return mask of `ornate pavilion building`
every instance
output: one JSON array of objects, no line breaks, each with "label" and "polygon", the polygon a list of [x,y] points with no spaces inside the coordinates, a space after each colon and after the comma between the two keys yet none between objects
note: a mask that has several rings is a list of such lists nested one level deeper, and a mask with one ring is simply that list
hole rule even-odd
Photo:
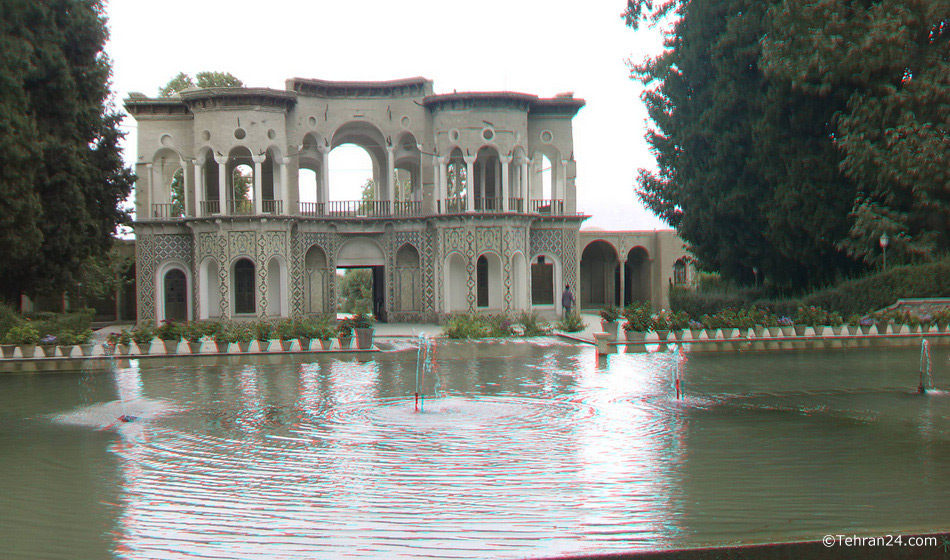
[{"label": "ornate pavilion building", "polygon": [[[421,78],[376,82],[339,82],[294,78],[281,90],[257,88],[188,89],[171,98],[150,98],[133,93],[124,105],[138,123],[136,209],[137,320],[142,321],[297,317],[337,312],[338,268],[372,268],[375,314],[384,321],[437,322],[452,312],[516,313],[522,310],[561,312],[560,292],[567,283],[584,307],[641,300],[663,307],[670,281],[686,281],[683,243],[670,232],[578,232],[585,217],[577,212],[572,119],[585,103],[569,94],[546,98],[511,92],[433,94],[432,81]],[[332,196],[328,159],[331,150],[346,143],[361,146],[372,159],[374,190],[372,200],[339,200]]]}]

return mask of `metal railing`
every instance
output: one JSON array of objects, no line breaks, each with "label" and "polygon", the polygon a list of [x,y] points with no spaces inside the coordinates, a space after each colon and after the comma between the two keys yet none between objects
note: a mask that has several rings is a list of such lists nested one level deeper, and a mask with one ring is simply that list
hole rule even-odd
[{"label": "metal railing", "polygon": [[229,201],[229,214],[234,215],[250,215],[254,213],[254,206],[253,201],[242,199],[234,200]]},{"label": "metal railing", "polygon": [[533,213],[547,214],[564,215],[564,201],[559,199],[538,199],[530,201],[530,212]]},{"label": "metal railing", "polygon": [[151,211],[149,217],[157,219],[166,219],[183,217],[183,213],[180,211],[175,211],[174,207],[175,205],[171,203],[157,203],[155,204],[151,204]]},{"label": "metal railing", "polygon": [[399,217],[421,216],[423,212],[422,202],[416,201],[407,201],[403,202],[393,202],[393,215]]},{"label": "metal railing", "polygon": [[279,215],[283,213],[283,200],[271,200],[265,199],[261,201],[262,207],[262,213],[266,214],[270,214]]},{"label": "metal railing", "polygon": [[220,208],[221,208],[219,200],[208,200],[204,201],[200,201],[199,204],[202,217],[203,216],[212,216],[220,213]]},{"label": "metal railing", "polygon": [[[325,203],[313,202],[303,202],[299,203],[300,214],[306,216],[347,217],[383,217],[411,215],[421,215],[421,203],[416,202],[400,203],[393,204],[389,201],[330,201]],[[395,205],[397,214],[392,214]],[[408,215],[407,212],[416,212]]]},{"label": "metal railing", "polygon": [[481,212],[494,212],[502,210],[502,202],[501,198],[494,198],[496,197],[486,198],[476,197],[474,201],[475,205],[475,210]]}]

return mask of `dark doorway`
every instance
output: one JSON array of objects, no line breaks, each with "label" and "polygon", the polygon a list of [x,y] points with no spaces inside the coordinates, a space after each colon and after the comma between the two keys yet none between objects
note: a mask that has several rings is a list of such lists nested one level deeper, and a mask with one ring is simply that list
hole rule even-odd
[{"label": "dark doorway", "polygon": [[183,271],[179,269],[172,269],[165,274],[164,281],[164,308],[165,320],[181,322],[187,321],[187,284],[185,275]]},{"label": "dark doorway", "polygon": [[249,259],[241,259],[235,264],[234,271],[234,310],[235,314],[254,314],[256,310],[255,287],[255,266]]}]

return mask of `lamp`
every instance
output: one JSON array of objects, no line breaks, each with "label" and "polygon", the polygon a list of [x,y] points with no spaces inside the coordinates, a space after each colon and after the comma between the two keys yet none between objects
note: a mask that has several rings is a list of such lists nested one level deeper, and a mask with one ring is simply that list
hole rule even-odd
[{"label": "lamp", "polygon": [[886,250],[889,243],[889,237],[885,231],[881,236],[879,240],[880,245],[882,249],[883,261],[883,269],[886,270]]}]

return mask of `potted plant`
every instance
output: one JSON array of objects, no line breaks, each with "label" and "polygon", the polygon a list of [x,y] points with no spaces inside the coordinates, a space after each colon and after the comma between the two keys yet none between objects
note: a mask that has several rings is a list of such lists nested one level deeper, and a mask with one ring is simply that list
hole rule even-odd
[{"label": "potted plant", "polygon": [[190,353],[195,354],[199,354],[201,349],[201,340],[205,334],[205,330],[203,326],[197,323],[188,323],[182,327],[182,336],[186,342]]},{"label": "potted plant", "polygon": [[607,305],[600,309],[601,324],[603,331],[608,334],[610,340],[616,340],[617,338],[619,325],[617,322],[621,317],[621,313],[620,309],[613,305]]},{"label": "potted plant", "polygon": [[153,338],[155,337],[154,330],[150,325],[141,325],[131,332],[131,336],[137,347],[140,354],[149,354]]},{"label": "potted plant", "polygon": [[[40,339],[39,333],[31,323],[27,322],[18,325],[12,326],[3,339],[4,344],[13,346],[14,349],[19,346],[21,357],[26,358],[32,358],[35,353],[35,348]],[[11,349],[8,357],[13,357],[13,352]],[[4,355],[6,358],[8,350],[4,350]]]},{"label": "potted plant", "polygon": [[683,338],[685,329],[689,326],[689,315],[684,311],[678,311],[670,315],[670,327],[672,332],[677,340],[681,340]]},{"label": "potted plant", "polygon": [[182,331],[180,326],[174,322],[169,320],[164,320],[161,325],[156,331],[156,335],[163,343],[166,354],[177,354],[178,345],[182,339]]},{"label": "potted plant", "polygon": [[51,334],[47,334],[40,338],[38,345],[42,348],[45,357],[53,357],[55,354],[60,341],[57,336]]},{"label": "potted plant", "polygon": [[332,339],[334,336],[334,330],[327,321],[323,321],[314,327],[314,332],[313,337],[319,339],[322,350],[330,350],[332,345]]},{"label": "potted plant", "polygon": [[223,325],[211,335],[215,345],[215,349],[217,353],[222,354],[228,353],[230,343],[231,343],[230,331]]},{"label": "potted plant", "polygon": [[362,313],[357,313],[352,319],[352,326],[356,334],[358,349],[370,349],[373,345],[373,341],[374,331],[373,326],[374,320],[372,316]]},{"label": "potted plant", "polygon": [[662,310],[651,317],[653,330],[657,333],[658,338],[661,342],[667,340],[671,326],[669,314],[664,310]]},{"label": "potted plant", "polygon": [[271,323],[264,321],[260,321],[253,324],[253,338],[258,341],[258,346],[260,351],[264,352],[269,350],[270,341],[274,333],[274,328]]},{"label": "potted plant", "polygon": [[830,328],[833,335],[837,336],[841,335],[844,327],[844,322],[843,318],[839,312],[831,312],[827,314],[827,324]]},{"label": "potted plant", "polygon": [[351,347],[352,341],[352,330],[351,321],[348,319],[342,319],[337,326],[337,337],[340,349],[347,349]]},{"label": "potted plant", "polygon": [[124,329],[120,331],[111,333],[107,336],[107,345],[111,352],[124,356],[129,354],[132,337],[129,331]]},{"label": "potted plant", "polygon": [[688,321],[688,326],[692,339],[698,339],[703,329],[703,324],[700,322],[692,319]]},{"label": "potted plant", "polygon": [[285,352],[290,350],[294,339],[298,338],[298,333],[293,323],[288,320],[282,320],[275,325],[274,334],[278,338],[281,350]]},{"label": "potted plant", "polygon": [[70,329],[62,329],[57,337],[57,349],[60,355],[67,358],[71,356],[73,348],[79,344],[79,337],[75,332]]},{"label": "potted plant", "polygon": [[[649,307],[643,304],[634,304],[624,309],[623,314],[625,320],[623,327],[625,339],[629,341],[637,341],[644,340],[647,333],[653,329],[654,324]],[[616,327],[616,323],[609,323],[604,331],[610,333],[607,329],[612,324]],[[601,314],[603,326],[605,320],[603,309]]]},{"label": "potted plant", "polygon": [[234,324],[228,328],[227,333],[228,341],[237,345],[241,352],[249,352],[250,344],[254,338],[254,334],[251,329],[251,328],[243,324]]},{"label": "potted plant", "polygon": [[790,318],[786,316],[778,317],[777,323],[781,331],[782,336],[789,337],[794,335],[794,321]]},{"label": "potted plant", "polygon": [[298,342],[301,351],[309,351],[316,332],[316,325],[306,320],[294,321],[294,335]]}]

